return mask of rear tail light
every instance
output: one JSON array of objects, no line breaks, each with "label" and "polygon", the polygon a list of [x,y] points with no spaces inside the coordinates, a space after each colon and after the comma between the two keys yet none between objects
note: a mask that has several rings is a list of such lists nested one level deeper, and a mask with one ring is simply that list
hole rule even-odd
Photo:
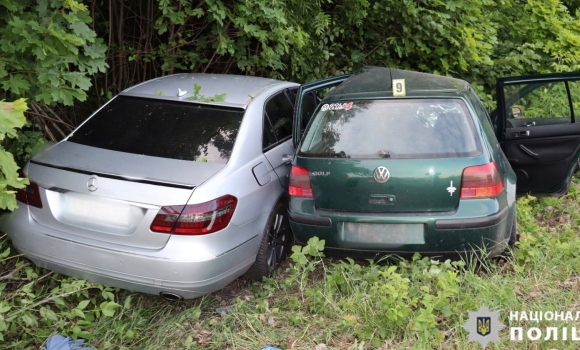
[{"label": "rear tail light", "polygon": [[493,162],[484,165],[469,167],[464,169],[462,176],[461,194],[460,198],[483,198],[494,197],[503,191],[504,187],[498,170],[495,163]]},{"label": "rear tail light", "polygon": [[[16,195],[16,200],[24,204],[42,209],[43,207],[38,184],[32,181],[30,181],[29,185],[22,189],[18,189]],[[20,177],[26,177],[22,174],[20,174]]]},{"label": "rear tail light", "polygon": [[227,195],[211,201],[203,203],[183,206],[165,206],[160,209],[153,221],[150,228],[150,231],[183,235],[200,235],[212,233],[220,230],[226,227],[229,223],[232,217],[237,204],[237,198],[231,195]]},{"label": "rear tail light", "polygon": [[309,198],[313,198],[313,193],[310,181],[309,171],[307,168],[293,165],[291,169],[289,183],[289,194],[292,196]]}]

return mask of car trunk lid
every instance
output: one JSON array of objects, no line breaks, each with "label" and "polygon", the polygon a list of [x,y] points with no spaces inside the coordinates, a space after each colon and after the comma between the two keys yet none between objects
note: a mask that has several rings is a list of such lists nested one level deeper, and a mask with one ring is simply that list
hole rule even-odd
[{"label": "car trunk lid", "polygon": [[387,213],[386,212],[396,213],[447,212],[456,210],[459,202],[461,178],[464,169],[474,164],[474,159],[461,158],[440,160],[395,159],[389,160],[380,159],[368,160],[333,159],[308,159],[302,158],[297,161],[298,165],[308,168],[316,207],[321,209],[345,211]]},{"label": "car trunk lid", "polygon": [[151,232],[148,228],[161,207],[167,205],[186,205],[195,187],[223,168],[225,164],[195,162],[144,156],[94,148],[64,141],[32,160],[28,167],[28,176],[39,185],[43,208],[29,207],[32,218],[40,224],[53,229],[52,234],[58,235],[62,238],[85,241],[96,240],[110,243],[150,249],[163,247],[170,235]]},{"label": "car trunk lid", "polygon": [[487,163],[473,119],[464,101],[458,98],[412,98],[388,99],[378,100],[333,101],[333,103],[323,103],[310,125],[300,146],[296,165],[308,168],[313,193],[317,207],[323,209],[366,212],[443,212],[455,210],[458,206],[462,173],[465,167]]}]

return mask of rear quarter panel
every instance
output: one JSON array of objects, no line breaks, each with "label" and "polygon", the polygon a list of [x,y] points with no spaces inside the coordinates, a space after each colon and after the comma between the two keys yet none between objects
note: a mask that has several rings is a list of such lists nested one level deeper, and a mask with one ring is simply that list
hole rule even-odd
[{"label": "rear quarter panel", "polygon": [[490,160],[494,161],[500,172],[507,195],[508,205],[511,209],[515,204],[516,196],[516,176],[507,159],[503,151],[497,138],[489,115],[471,88],[465,95],[469,107],[471,112],[476,118],[478,131],[484,147],[490,156]]}]

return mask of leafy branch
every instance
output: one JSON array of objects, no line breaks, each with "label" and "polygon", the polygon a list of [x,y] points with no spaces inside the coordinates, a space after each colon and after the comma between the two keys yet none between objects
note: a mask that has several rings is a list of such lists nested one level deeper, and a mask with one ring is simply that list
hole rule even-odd
[{"label": "leafy branch", "polygon": [[27,280],[27,278],[24,278],[16,277],[17,272],[26,267],[30,265],[29,263],[25,263],[18,266],[9,273],[4,275],[0,276],[0,281],[7,280],[16,280],[18,281]]},{"label": "leafy branch", "polygon": [[195,83],[194,84],[194,91],[193,95],[187,98],[187,100],[203,102],[223,102],[225,101],[226,93],[213,95],[214,96],[207,96],[200,94],[201,86]]},{"label": "leafy branch", "polygon": [[16,316],[26,311],[34,309],[39,306],[71,295],[79,294],[83,291],[88,290],[95,287],[90,286],[80,289],[58,294],[44,299],[33,304],[18,310],[6,317],[7,320],[11,320]]}]

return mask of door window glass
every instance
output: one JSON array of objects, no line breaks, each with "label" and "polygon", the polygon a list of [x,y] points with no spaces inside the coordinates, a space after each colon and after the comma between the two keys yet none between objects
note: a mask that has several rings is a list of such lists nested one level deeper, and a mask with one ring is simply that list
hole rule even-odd
[{"label": "door window glass", "polygon": [[276,144],[277,140],[272,127],[268,118],[267,118],[265,114],[264,113],[263,124],[263,149],[265,149],[275,144]]},{"label": "door window glass", "polygon": [[333,90],[343,82],[347,78],[343,78],[329,83],[325,83],[326,79],[322,81],[321,87],[314,86],[310,91],[302,93],[300,102],[301,106],[300,125],[300,134],[298,136],[299,139],[310,121],[314,115],[317,108],[321,101]]},{"label": "door window glass", "polygon": [[314,92],[311,92],[303,96],[302,107],[301,130],[304,130],[308,124],[308,123],[313,115],[316,108],[320,100],[316,96]]},{"label": "door window glass", "polygon": [[277,142],[282,141],[292,135],[293,106],[289,97],[284,90],[273,97],[266,103],[264,117],[263,128],[264,126],[263,145],[264,148],[271,146]]},{"label": "door window glass", "polygon": [[471,89],[467,96],[482,121],[483,127],[488,135],[495,135],[496,133],[495,127],[493,125],[490,118],[481,101],[475,94]]},{"label": "door window glass", "polygon": [[504,87],[504,93],[506,100],[506,105],[507,127],[526,127],[567,123],[572,123],[572,114],[565,81],[559,82],[535,82],[527,84],[520,84],[508,85]]},{"label": "door window glass", "polygon": [[296,102],[297,92],[298,92],[298,88],[288,88],[287,90],[286,88],[286,93],[292,105],[294,106]]}]

